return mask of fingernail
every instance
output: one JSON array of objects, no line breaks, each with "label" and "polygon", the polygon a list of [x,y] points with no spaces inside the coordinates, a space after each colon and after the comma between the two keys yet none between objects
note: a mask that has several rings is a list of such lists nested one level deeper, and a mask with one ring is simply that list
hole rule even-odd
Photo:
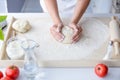
[{"label": "fingernail", "polygon": [[64,40],[64,39],[63,38],[58,41],[61,42]]},{"label": "fingernail", "polygon": [[64,36],[62,36],[62,38],[58,41],[62,42],[64,40]]}]

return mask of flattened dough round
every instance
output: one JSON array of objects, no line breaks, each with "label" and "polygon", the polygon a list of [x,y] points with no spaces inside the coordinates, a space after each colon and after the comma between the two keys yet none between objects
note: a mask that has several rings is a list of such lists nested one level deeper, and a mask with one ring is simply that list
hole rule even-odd
[{"label": "flattened dough round", "polygon": [[26,32],[31,28],[28,21],[26,20],[19,20],[21,19],[17,20],[13,23],[12,27],[14,27],[12,28],[19,32],[24,33]]},{"label": "flattened dough round", "polygon": [[64,36],[64,41],[63,39],[62,43],[67,44],[71,44],[72,42],[72,37],[74,32],[70,27],[66,26],[64,26],[62,30],[62,32]]}]

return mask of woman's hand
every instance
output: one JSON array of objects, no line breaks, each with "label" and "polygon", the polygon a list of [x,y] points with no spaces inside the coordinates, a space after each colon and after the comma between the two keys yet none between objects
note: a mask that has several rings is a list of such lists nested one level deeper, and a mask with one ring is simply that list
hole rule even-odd
[{"label": "woman's hand", "polygon": [[61,33],[62,29],[64,26],[62,23],[57,24],[53,25],[50,29],[50,31],[52,35],[56,40],[60,42],[64,40],[64,35]]},{"label": "woman's hand", "polygon": [[80,38],[82,34],[82,30],[81,26],[78,25],[74,23],[70,23],[69,26],[71,28],[75,31],[74,32],[72,39],[72,43],[77,43],[75,42],[79,41]]}]

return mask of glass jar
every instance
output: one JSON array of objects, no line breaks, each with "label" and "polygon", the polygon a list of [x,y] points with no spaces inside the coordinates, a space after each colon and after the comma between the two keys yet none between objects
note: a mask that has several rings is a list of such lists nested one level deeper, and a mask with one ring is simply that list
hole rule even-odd
[{"label": "glass jar", "polygon": [[27,77],[23,80],[39,80],[41,79],[36,79],[36,76],[40,74],[41,72],[40,71],[40,67],[39,69],[38,63],[36,57],[34,53],[35,53],[34,50],[36,48],[40,46],[34,41],[32,40],[24,40],[26,41],[22,41],[21,46],[22,44],[22,48],[23,48],[25,52],[24,65],[23,70],[24,68],[24,72],[26,76]]}]

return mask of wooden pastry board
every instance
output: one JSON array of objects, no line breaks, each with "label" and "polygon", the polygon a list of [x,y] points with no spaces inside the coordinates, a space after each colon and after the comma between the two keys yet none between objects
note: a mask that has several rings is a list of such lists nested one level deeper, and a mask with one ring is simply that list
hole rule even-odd
[{"label": "wooden pastry board", "polygon": [[[49,60],[48,61],[46,60],[47,61],[42,60],[37,62],[40,64],[42,63],[44,67],[93,67],[97,64],[100,63],[104,63],[108,65],[108,66],[115,67],[120,67],[120,62],[119,62],[120,60],[119,59],[115,60],[117,59],[108,60],[104,61],[104,60],[97,58],[99,59],[95,58],[93,59],[92,57],[91,59],[87,59],[73,60]],[[2,46],[1,52],[0,55],[0,66],[6,66],[12,64],[18,65],[18,66],[22,67],[24,63],[24,60],[9,60],[6,53],[6,44],[8,39],[12,36],[13,32],[12,25],[16,18],[20,18],[19,17],[15,17],[20,15],[17,15],[15,16],[12,18],[10,19],[12,19],[9,23],[6,34],[4,42]],[[105,24],[109,24],[108,23],[110,19],[111,18],[106,17],[108,18],[99,18],[100,20],[104,20]],[[42,15],[44,15],[43,13],[41,16],[41,19],[45,17]],[[29,16],[31,20],[33,18]],[[46,16],[49,18],[51,17]],[[38,19],[40,18],[35,17]],[[9,15],[12,16],[14,15]],[[107,47],[106,45],[105,48]],[[27,16],[26,18],[28,18]],[[105,51],[104,49],[103,51]]]}]

